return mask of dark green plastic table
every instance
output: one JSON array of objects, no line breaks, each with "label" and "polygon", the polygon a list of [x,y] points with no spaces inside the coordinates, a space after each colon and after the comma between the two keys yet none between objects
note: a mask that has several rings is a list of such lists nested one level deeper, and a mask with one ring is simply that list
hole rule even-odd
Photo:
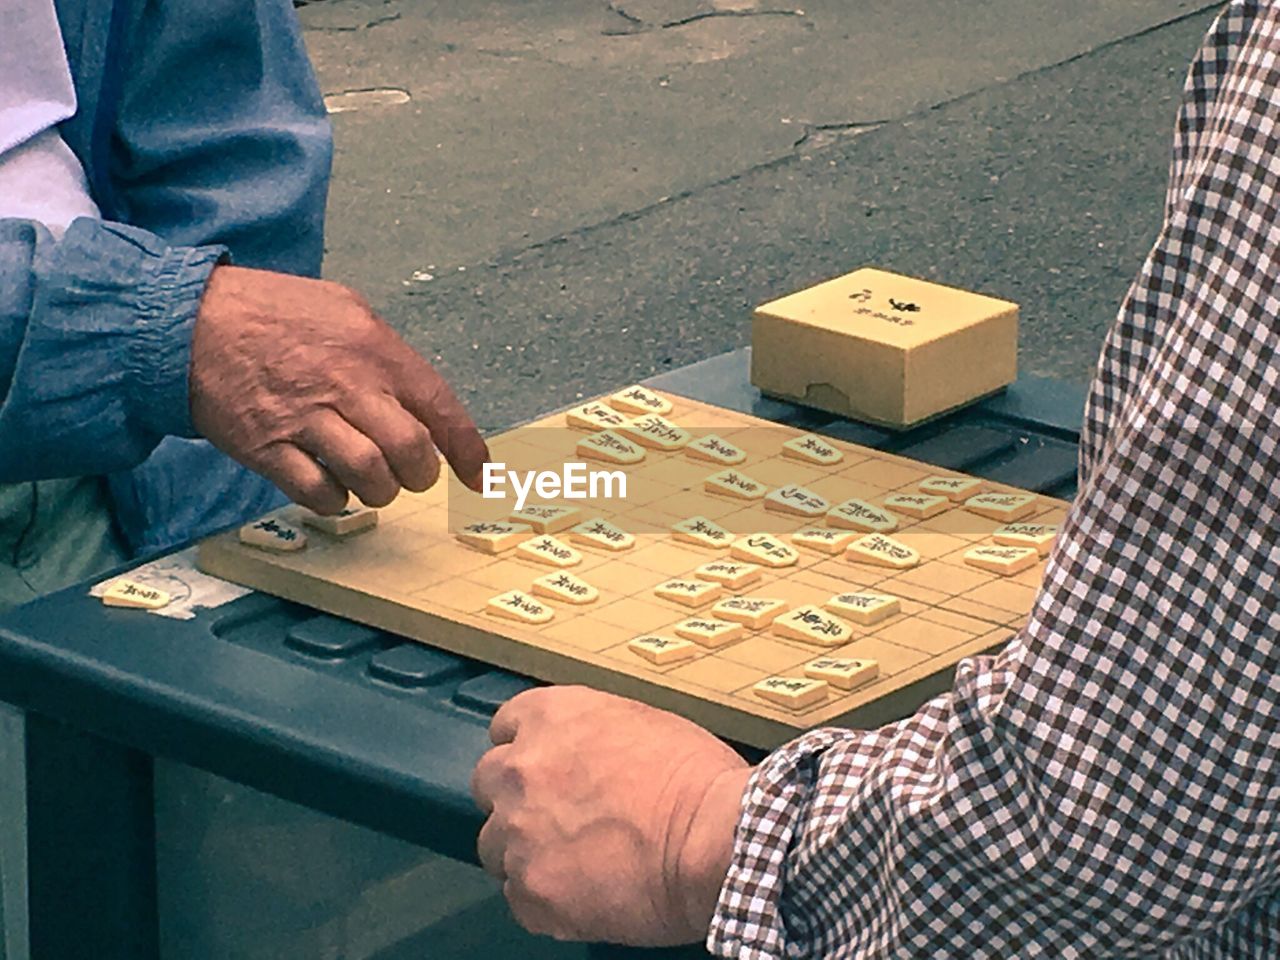
[{"label": "dark green plastic table", "polygon": [[[45,597],[0,618],[0,699],[25,713],[29,929],[34,960],[147,960],[158,956],[152,758],[169,758],[457,858],[471,861],[481,818],[468,797],[470,769],[487,746],[487,720],[499,705],[534,681],[257,593],[183,622],[106,608],[78,587]],[[747,382],[748,351],[740,350],[649,380],[649,385],[773,420],[1067,499],[1075,493],[1077,440],[1084,395],[1075,387],[1044,380],[1023,380],[997,397],[907,433],[896,434],[762,397]]]}]

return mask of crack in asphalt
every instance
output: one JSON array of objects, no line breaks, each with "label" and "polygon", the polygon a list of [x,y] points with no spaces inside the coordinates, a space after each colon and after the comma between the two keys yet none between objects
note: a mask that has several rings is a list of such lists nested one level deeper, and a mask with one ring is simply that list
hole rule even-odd
[{"label": "crack in asphalt", "polygon": [[660,25],[662,29],[677,28],[708,19],[719,18],[778,17],[795,17],[803,19],[805,15],[803,10],[789,9],[743,10],[730,9],[699,12],[686,17],[665,22]]},{"label": "crack in asphalt", "polygon": [[762,10],[718,9],[701,11],[688,16],[660,22],[650,22],[630,12],[621,4],[612,0],[604,0],[605,10],[627,22],[628,26],[623,29],[606,29],[602,32],[606,36],[623,36],[655,30],[675,29],[710,19],[722,18],[777,17],[794,17],[806,20],[805,11],[798,9],[766,9]]},{"label": "crack in asphalt", "polygon": [[399,11],[372,19],[362,24],[346,25],[313,25],[305,26],[304,30],[327,33],[341,33],[360,32],[372,29],[384,24],[400,20],[402,15]]}]

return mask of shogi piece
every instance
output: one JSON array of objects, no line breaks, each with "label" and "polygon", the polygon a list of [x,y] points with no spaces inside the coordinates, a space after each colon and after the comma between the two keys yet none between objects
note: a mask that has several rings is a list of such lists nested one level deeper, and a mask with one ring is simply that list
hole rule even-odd
[{"label": "shogi piece", "polygon": [[486,603],[486,612],[497,617],[531,625],[545,624],[554,618],[554,610],[549,605],[522,591],[512,590],[492,598]]},{"label": "shogi piece", "polygon": [[734,597],[719,601],[712,609],[711,613],[717,618],[743,624],[752,629],[760,629],[770,623],[787,608],[786,602],[780,599],[752,597]]},{"label": "shogi piece", "polygon": [[1050,551],[1058,533],[1058,527],[1054,525],[1019,523],[1012,523],[996,530],[993,535],[996,544],[1007,546],[1034,547],[1041,557],[1047,556]]},{"label": "shogi piece", "polygon": [[700,546],[710,547],[714,549],[724,549],[730,546],[734,538],[731,532],[705,517],[695,516],[680,521],[672,525],[671,530],[675,539]]},{"label": "shogi piece", "polygon": [[811,519],[824,516],[832,505],[817,493],[795,484],[774,489],[767,494],[763,504],[766,510],[782,514]]},{"label": "shogi piece", "polygon": [[757,500],[763,498],[767,489],[765,485],[734,469],[728,469],[707,477],[704,482],[704,490],[709,493],[733,499],[748,500]]},{"label": "shogi piece", "polygon": [[672,451],[682,448],[690,442],[692,434],[655,413],[638,417],[625,423],[617,429],[619,433],[648,448],[661,451]]},{"label": "shogi piece", "polygon": [[755,533],[739,539],[730,546],[730,555],[736,559],[759,564],[773,568],[780,568],[795,565],[800,557],[797,551],[773,535],[764,533]]},{"label": "shogi piece", "polygon": [[266,518],[243,525],[239,530],[238,537],[241,543],[261,550],[280,553],[301,551],[307,545],[307,536],[302,530],[275,518]]},{"label": "shogi piece", "polygon": [[693,572],[696,578],[718,583],[732,590],[737,590],[763,578],[763,571],[760,565],[740,561],[718,560],[702,565]]},{"label": "shogi piece", "polygon": [[901,612],[901,605],[898,598],[890,595],[867,591],[840,594],[831,598],[823,605],[829,610],[862,626],[868,626],[878,623]]},{"label": "shogi piece", "polygon": [[101,601],[105,606],[153,610],[162,608],[168,605],[172,599],[169,593],[160,589],[128,579],[116,579],[101,596]]},{"label": "shogi piece", "polygon": [[981,492],[985,484],[983,480],[977,478],[958,476],[930,476],[919,483],[918,488],[922,493],[944,496],[953,502],[960,502]]},{"label": "shogi piece", "polygon": [[851,690],[869,683],[880,675],[878,661],[866,659],[822,658],[805,665],[804,671],[807,677],[824,681],[842,690]]},{"label": "shogi piece", "polygon": [[683,451],[688,458],[729,466],[741,463],[746,459],[746,452],[719,436],[714,434],[707,434],[689,443]]},{"label": "shogi piece", "polygon": [[533,580],[532,593],[551,600],[557,600],[577,605],[590,604],[599,598],[599,591],[587,582],[567,572],[555,572]]},{"label": "shogi piece", "polygon": [[909,569],[920,564],[920,554],[915,550],[888,536],[873,533],[856,541],[846,549],[846,557],[851,561],[898,569]]},{"label": "shogi piece", "polygon": [[533,529],[526,524],[503,521],[477,521],[464,526],[454,535],[458,541],[485,553],[497,554],[512,548],[533,536]]},{"label": "shogi piece", "polygon": [[993,493],[979,494],[966,500],[963,505],[964,509],[983,517],[1007,523],[1018,521],[1035,512],[1037,497],[1033,494]]},{"label": "shogi piece", "polygon": [[621,426],[630,419],[630,415],[621,413],[602,403],[594,401],[566,412],[566,420],[569,426],[576,429],[592,431],[611,430]]},{"label": "shogi piece", "polygon": [[526,504],[522,509],[512,513],[508,519],[514,523],[526,524],[539,534],[555,534],[564,531],[579,521],[581,512],[579,508],[546,504]]},{"label": "shogi piece", "polygon": [[1016,379],[1018,309],[1017,304],[867,267],[761,306],[753,313],[751,382],[766,394],[846,416],[896,428],[908,427],[997,391]]},{"label": "shogi piece", "polygon": [[947,511],[951,501],[943,496],[927,494],[917,494],[905,493],[890,496],[885,499],[885,505],[889,510],[919,519],[927,519]]},{"label": "shogi piece", "polygon": [[681,661],[692,657],[698,652],[698,646],[687,640],[657,635],[646,635],[632,639],[628,644],[628,649],[651,663],[659,666]]},{"label": "shogi piece", "polygon": [[688,607],[697,608],[720,599],[724,593],[724,586],[705,580],[675,578],[667,581],[655,588],[654,594],[660,598],[675,602]]},{"label": "shogi piece", "polygon": [[781,446],[781,455],[786,458],[823,466],[830,466],[843,461],[843,452],[828,441],[818,435],[810,433],[799,436],[785,442]]},{"label": "shogi piece", "polygon": [[775,704],[794,710],[800,710],[825,701],[828,694],[828,685],[826,681],[809,678],[779,677],[774,676],[759,682],[753,688],[756,695]]},{"label": "shogi piece", "polygon": [[853,498],[836,505],[827,513],[826,522],[830,526],[870,533],[889,533],[895,531],[899,525],[898,518],[890,511],[864,500]]},{"label": "shogi piece", "polygon": [[571,546],[550,535],[538,535],[517,545],[516,553],[526,559],[542,564],[558,567],[567,567],[579,564],[582,559],[582,554]]},{"label": "shogi piece", "polygon": [[791,539],[794,544],[816,550],[827,554],[836,555],[842,552],[852,541],[858,537],[858,532],[827,527],[817,527],[800,530],[791,535]]},{"label": "shogi piece", "polygon": [[335,515],[321,515],[309,510],[302,511],[302,522],[306,525],[335,537],[344,538],[371,529],[377,525],[378,515],[376,510],[362,505],[347,507]]},{"label": "shogi piece", "polygon": [[1002,546],[1001,545],[976,547],[965,552],[963,559],[968,565],[1004,576],[1014,575],[1032,567],[1039,561],[1039,551],[1034,547]]},{"label": "shogi piece", "polygon": [[632,548],[637,541],[634,535],[601,518],[594,518],[572,527],[566,535],[573,541],[589,546],[614,552],[621,552]]},{"label": "shogi piece", "polygon": [[576,453],[583,458],[608,464],[627,465],[638,463],[645,459],[646,451],[642,446],[623,436],[615,430],[604,430],[581,439],[576,445]]},{"label": "shogi piece", "polygon": [[828,647],[842,646],[852,638],[852,629],[849,624],[818,606],[804,605],[793,609],[775,619],[771,627],[771,632],[780,637]]},{"label": "shogi piece", "polygon": [[633,414],[651,414],[665,416],[672,411],[673,405],[670,400],[640,385],[632,385],[612,395],[609,399],[609,405],[618,410]]},{"label": "shogi piece", "polygon": [[742,638],[745,634],[746,628],[743,624],[712,618],[698,618],[694,617],[677,624],[674,631],[678,636],[696,643],[700,646],[712,649],[718,648]]}]

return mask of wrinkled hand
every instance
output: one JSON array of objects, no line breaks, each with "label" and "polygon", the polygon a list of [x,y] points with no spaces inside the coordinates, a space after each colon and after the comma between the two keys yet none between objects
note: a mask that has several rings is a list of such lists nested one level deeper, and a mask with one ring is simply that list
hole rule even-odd
[{"label": "wrinkled hand", "polygon": [[402,488],[424,491],[438,479],[440,467],[434,448],[439,448],[464,484],[477,489],[488,451],[476,428],[446,382],[353,292],[338,284],[264,271],[219,265],[210,275],[194,329],[190,371],[191,414],[195,429],[230,456],[273,481],[293,500],[325,514],[343,509],[351,491],[372,507],[388,504]]},{"label": "wrinkled hand", "polygon": [[704,938],[730,862],[734,833],[749,771],[745,761],[714,736],[680,717],[622,698],[580,687],[552,687],[531,690],[512,699],[495,714],[490,733],[495,746],[478,763],[472,782],[473,795],[488,819],[479,836],[479,856],[486,869],[501,881],[514,916],[527,930],[566,939],[666,947]]}]

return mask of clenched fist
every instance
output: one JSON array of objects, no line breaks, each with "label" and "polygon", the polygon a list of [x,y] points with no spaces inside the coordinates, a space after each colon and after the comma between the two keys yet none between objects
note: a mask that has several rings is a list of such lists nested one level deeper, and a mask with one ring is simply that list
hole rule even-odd
[{"label": "clenched fist", "polygon": [[438,447],[463,482],[476,489],[489,452],[471,420],[443,378],[404,342],[357,294],[338,284],[265,271],[219,265],[210,276],[194,328],[190,372],[191,417],[197,430],[225,453],[276,483],[292,500],[325,514],[343,509],[351,491],[372,507],[388,504],[402,488],[422,492],[439,478]]},{"label": "clenched fist", "polygon": [[477,765],[472,782],[474,798],[488,818],[479,836],[479,860],[500,881],[515,918],[530,931],[567,939],[665,947],[704,939],[731,859],[734,834],[750,768],[723,742],[687,720],[630,700],[580,687],[551,687],[526,691],[502,706],[491,723],[492,748]]}]

